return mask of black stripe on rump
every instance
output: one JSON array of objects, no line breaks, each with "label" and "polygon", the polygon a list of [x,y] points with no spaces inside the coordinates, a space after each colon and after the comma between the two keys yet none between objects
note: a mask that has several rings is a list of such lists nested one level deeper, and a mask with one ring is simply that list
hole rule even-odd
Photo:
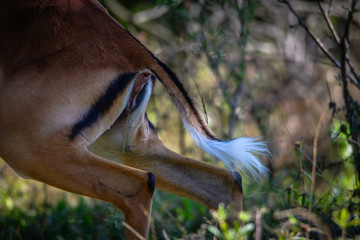
[{"label": "black stripe on rump", "polygon": [[[202,129],[206,134],[209,139],[213,140],[217,140],[219,139],[215,136],[206,128],[205,123],[199,114],[199,112],[197,111],[193,101],[190,97],[180,81],[176,75],[170,68],[155,57],[154,57],[157,61],[158,63],[164,70],[169,76],[174,83],[180,91],[188,104],[191,110],[200,124]],[[161,81],[163,81],[159,77],[158,75],[157,78]],[[153,73],[154,71],[156,75],[156,73],[154,70]]]},{"label": "black stripe on rump", "polygon": [[97,121],[100,117],[106,113],[106,111],[110,109],[114,102],[117,98],[134,78],[137,73],[123,73],[117,77],[111,83],[103,94],[92,105],[87,112],[73,127],[69,136],[69,139],[72,140],[82,131],[86,128],[89,127]]},{"label": "black stripe on rump", "polygon": [[141,90],[136,96],[134,100],[133,106],[132,107],[131,112],[133,112],[140,106],[143,101],[145,96],[146,96],[147,85],[150,83],[148,81],[143,87]]},{"label": "black stripe on rump", "polygon": [[156,77],[153,75],[151,75],[152,86],[153,90],[156,82]]},{"label": "black stripe on rump", "polygon": [[[134,100],[133,106],[132,107],[131,112],[134,112],[141,104],[142,103],[145,96],[147,90],[147,86],[149,83],[150,82],[146,82],[146,84],[142,87],[141,91],[137,94]],[[151,76],[152,87],[151,92],[154,89],[156,78],[152,73]]]}]

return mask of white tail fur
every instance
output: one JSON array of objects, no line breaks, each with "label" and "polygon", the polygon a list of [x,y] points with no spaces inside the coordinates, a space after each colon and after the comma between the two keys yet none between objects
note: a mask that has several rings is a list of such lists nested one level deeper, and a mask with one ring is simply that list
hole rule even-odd
[{"label": "white tail fur", "polygon": [[226,167],[232,169],[237,166],[243,173],[250,173],[254,178],[258,178],[262,176],[266,176],[268,172],[267,168],[265,168],[256,155],[268,155],[269,153],[264,142],[257,141],[257,139],[253,138],[239,138],[227,141],[211,140],[207,138],[196,130],[195,128],[188,124],[184,120],[184,125],[187,130],[198,146],[213,157],[223,162]]}]

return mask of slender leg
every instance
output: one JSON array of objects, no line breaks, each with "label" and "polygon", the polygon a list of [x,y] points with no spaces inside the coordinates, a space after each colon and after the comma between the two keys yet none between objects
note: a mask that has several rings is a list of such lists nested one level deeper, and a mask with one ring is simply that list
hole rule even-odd
[{"label": "slender leg", "polygon": [[242,186],[240,174],[199,161],[184,157],[169,150],[161,144],[156,147],[162,149],[154,149],[154,151],[147,151],[145,155],[133,153],[122,154],[121,159],[122,163],[136,168],[151,172],[156,176],[156,188],[194,200],[206,206],[211,209],[216,209],[220,203],[230,204],[238,211],[242,210]]},{"label": "slender leg", "polygon": [[[50,160],[37,160],[36,164],[33,163],[29,166],[43,166],[40,168],[35,168],[29,175],[33,178],[67,191],[107,201],[113,204],[121,210],[124,214],[126,223],[130,228],[126,228],[126,239],[138,239],[138,235],[147,238],[150,221],[152,198],[155,185],[155,178],[152,174],[106,160],[86,151],[80,151],[75,154],[66,154]],[[128,229],[133,228],[133,231]]]}]

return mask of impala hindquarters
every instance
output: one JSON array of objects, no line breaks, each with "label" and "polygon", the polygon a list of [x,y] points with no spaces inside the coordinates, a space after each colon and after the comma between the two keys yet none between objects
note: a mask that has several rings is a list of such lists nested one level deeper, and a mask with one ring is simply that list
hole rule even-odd
[{"label": "impala hindquarters", "polygon": [[125,234],[129,240],[148,236],[153,191],[155,187],[199,202],[210,208],[216,208],[220,202],[232,204],[237,211],[241,209],[242,188],[240,174],[181,156],[167,149],[158,137],[145,112],[156,78],[163,84],[182,117],[185,126],[200,147],[226,163],[241,163],[251,171],[264,172],[264,168],[252,152],[265,153],[264,144],[247,139],[223,142],[216,138],[206,124],[202,115],[186,92],[176,75],[121,26],[112,19],[96,1],[88,0],[27,0],[2,0],[0,6],[0,155],[18,174],[55,186],[64,190],[110,202],[123,211],[128,228]]}]

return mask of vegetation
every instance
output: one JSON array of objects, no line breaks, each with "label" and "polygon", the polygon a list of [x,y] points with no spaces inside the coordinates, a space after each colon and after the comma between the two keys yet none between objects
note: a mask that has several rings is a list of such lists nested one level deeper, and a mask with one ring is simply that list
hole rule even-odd
[{"label": "vegetation", "polygon": [[[232,210],[222,204],[217,211],[210,212],[203,206],[190,200],[159,191],[155,192],[152,216],[150,239],[356,239],[360,239],[360,52],[359,44],[360,34],[360,3],[355,0],[312,1],[308,0],[233,0],[191,0],[128,1],[102,0],[110,13],[177,73],[207,116],[210,126],[219,137],[226,139],[241,136],[261,136],[267,141],[272,154],[270,159],[263,159],[272,173],[267,179],[255,180],[244,175],[244,211],[234,218]],[[0,167],[0,239],[124,239],[123,217],[119,211],[109,204],[63,192],[33,181],[20,179],[2,160]],[[216,164],[211,158],[198,150],[184,130],[179,118],[159,83],[155,88],[148,114],[167,146],[183,154]]]}]

